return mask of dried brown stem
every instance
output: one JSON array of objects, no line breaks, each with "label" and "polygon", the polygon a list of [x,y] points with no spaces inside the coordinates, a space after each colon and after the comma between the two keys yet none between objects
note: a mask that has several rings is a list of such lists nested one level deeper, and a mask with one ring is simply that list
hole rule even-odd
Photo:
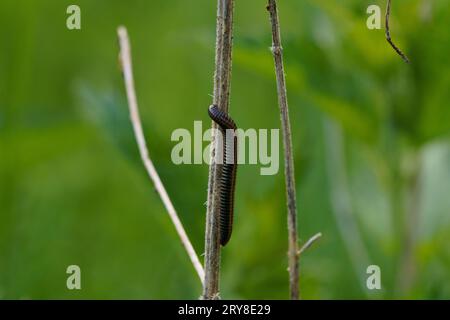
[{"label": "dried brown stem", "polygon": [[391,0],[387,0],[387,7],[385,21],[385,28],[386,38],[388,42],[392,47],[400,56],[406,63],[410,63],[410,61],[406,55],[396,46],[392,40],[390,33],[390,28],[389,24],[391,7]]},{"label": "dried brown stem", "polygon": [[[208,184],[207,210],[206,219],[205,242],[205,278],[202,299],[219,299],[220,256],[219,227],[219,204],[220,206],[219,182],[221,178],[221,172],[218,159],[219,153],[215,153],[218,147],[218,140],[213,136],[211,144],[211,155]],[[232,50],[233,28],[233,18],[234,0],[218,0],[217,5],[216,48],[215,63],[213,104],[217,105],[221,111],[227,112],[229,105],[229,98],[231,83]],[[214,129],[218,128],[213,121],[212,127]],[[217,129],[212,131],[216,133]]]},{"label": "dried brown stem", "polygon": [[288,257],[290,285],[290,298],[294,300],[299,299],[299,274],[297,220],[296,193],[293,154],[291,133],[289,117],[287,96],[285,76],[282,51],[279,21],[276,0],[269,0],[267,8],[269,12],[272,29],[272,51],[274,59],[277,83],[278,101],[281,114],[281,122],[284,150],[286,190],[287,195],[288,221],[288,236],[289,242]]}]

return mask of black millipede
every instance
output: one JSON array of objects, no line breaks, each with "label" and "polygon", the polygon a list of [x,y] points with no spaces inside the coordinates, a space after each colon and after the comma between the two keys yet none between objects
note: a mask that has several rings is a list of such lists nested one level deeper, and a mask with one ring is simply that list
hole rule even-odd
[{"label": "black millipede", "polygon": [[[230,239],[233,225],[234,207],[234,196],[236,179],[237,165],[237,138],[235,132],[237,128],[235,123],[228,114],[222,111],[215,105],[211,105],[208,110],[208,114],[213,121],[217,123],[222,134],[223,159],[223,163],[221,167],[220,194],[220,212],[219,216],[220,244],[224,247]],[[231,130],[233,141],[229,141],[230,135],[225,134]]]}]

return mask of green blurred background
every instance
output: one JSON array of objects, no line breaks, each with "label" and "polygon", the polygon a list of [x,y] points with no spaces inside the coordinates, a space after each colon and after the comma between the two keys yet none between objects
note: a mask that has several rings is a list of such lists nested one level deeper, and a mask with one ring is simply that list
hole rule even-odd
[{"label": "green blurred background", "polygon": [[[0,11],[0,299],[89,298],[198,299],[201,286],[172,225],[141,164],[129,121],[122,79],[118,65],[117,25],[126,24],[131,38],[137,92],[143,124],[152,157],[198,254],[204,249],[205,206],[208,166],[171,164],[171,132],[178,127],[192,130],[194,119],[210,124],[206,111],[211,101],[214,52],[216,0],[186,0],[75,1],[81,7],[82,31],[66,29],[66,9],[73,1],[35,0],[1,0]],[[413,62],[407,66],[385,41],[384,30],[368,30],[366,8],[371,4],[386,5],[385,0],[281,0],[279,6],[282,28],[295,155],[300,237],[302,242],[319,231],[324,237],[301,257],[301,291],[304,299],[450,298],[450,125],[449,0],[395,0],[391,24],[393,38]],[[238,174],[234,236],[222,253],[221,297],[288,299],[287,239],[283,168],[274,176],[259,176],[259,165],[241,165]],[[271,43],[266,0],[235,1],[235,45],[230,113],[241,128],[276,128],[280,125],[272,58],[269,49]],[[66,268],[73,263],[82,269],[82,291],[69,291],[66,287]],[[382,290],[369,291],[366,287],[366,267],[372,263],[381,267]]]}]

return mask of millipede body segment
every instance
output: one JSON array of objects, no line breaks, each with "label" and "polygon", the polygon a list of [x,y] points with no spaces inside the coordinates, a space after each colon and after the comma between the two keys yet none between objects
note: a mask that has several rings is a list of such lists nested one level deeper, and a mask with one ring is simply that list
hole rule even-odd
[{"label": "millipede body segment", "polygon": [[208,113],[211,119],[218,124],[219,127],[222,134],[223,156],[223,163],[221,167],[220,194],[220,217],[219,221],[220,237],[220,245],[225,246],[230,239],[233,225],[234,207],[234,196],[236,179],[237,163],[237,139],[235,131],[237,127],[235,123],[228,114],[220,110],[215,104],[209,107]]}]

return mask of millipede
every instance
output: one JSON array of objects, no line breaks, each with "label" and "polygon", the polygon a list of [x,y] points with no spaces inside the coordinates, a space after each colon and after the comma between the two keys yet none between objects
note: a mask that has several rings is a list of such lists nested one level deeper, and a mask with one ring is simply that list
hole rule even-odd
[{"label": "millipede", "polygon": [[[232,118],[226,113],[222,111],[215,105],[211,105],[208,110],[208,114],[213,121],[218,124],[223,137],[222,141],[223,153],[223,163],[221,167],[220,192],[220,212],[219,217],[220,243],[223,247],[227,244],[231,237],[233,225],[234,207],[234,196],[236,180],[237,164],[237,139],[235,131],[238,128]],[[231,145],[227,134],[227,130],[232,130],[233,143]]]}]

